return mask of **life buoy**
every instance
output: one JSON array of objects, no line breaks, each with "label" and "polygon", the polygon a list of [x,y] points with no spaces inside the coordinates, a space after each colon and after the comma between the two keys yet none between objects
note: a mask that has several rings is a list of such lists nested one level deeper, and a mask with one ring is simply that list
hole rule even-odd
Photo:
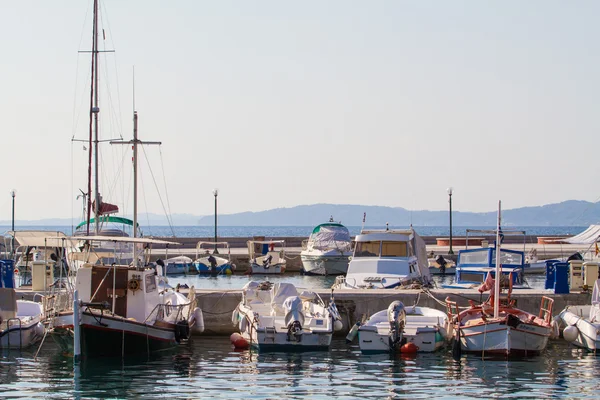
[{"label": "life buoy", "polygon": [[128,289],[134,292],[140,289],[140,281],[137,279],[130,279],[127,285]]}]

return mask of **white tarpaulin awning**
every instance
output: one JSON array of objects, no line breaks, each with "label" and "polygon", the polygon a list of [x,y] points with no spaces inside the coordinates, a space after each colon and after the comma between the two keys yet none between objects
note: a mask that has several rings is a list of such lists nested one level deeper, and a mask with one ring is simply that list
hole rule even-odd
[{"label": "white tarpaulin awning", "polygon": [[9,231],[7,234],[14,237],[19,246],[40,247],[70,247],[72,242],[69,239],[63,232],[57,231]]},{"label": "white tarpaulin awning", "polygon": [[579,234],[569,238],[557,239],[557,242],[563,243],[578,244],[592,244],[600,240],[600,225],[590,225],[586,230]]}]

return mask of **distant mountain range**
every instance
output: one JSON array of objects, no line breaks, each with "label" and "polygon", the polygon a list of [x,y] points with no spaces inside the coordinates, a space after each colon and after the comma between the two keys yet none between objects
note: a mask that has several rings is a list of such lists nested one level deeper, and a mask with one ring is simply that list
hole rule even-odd
[{"label": "distant mountain range", "polygon": [[[340,221],[349,226],[360,226],[365,212],[367,226],[382,226],[388,223],[392,226],[447,226],[449,222],[449,211],[413,211],[398,207],[320,204],[298,206],[289,208],[280,208],[258,212],[245,212],[218,216],[219,225],[228,226],[313,226],[326,221],[332,216],[336,221]],[[583,201],[570,200],[561,203],[532,207],[526,207],[502,211],[503,226],[584,226],[600,221],[600,204]],[[453,226],[495,226],[497,219],[497,211],[479,213],[453,211]],[[199,225],[210,226],[214,224],[214,216],[206,216],[199,219]]]},{"label": "distant mountain range", "polygon": [[[431,211],[423,210],[413,211],[398,207],[322,204],[316,204],[284,208],[280,208],[256,212],[246,212],[231,214],[220,214],[217,219],[220,226],[315,226],[328,220],[330,216],[348,226],[360,226],[365,212],[367,226],[383,226],[388,223],[392,226],[447,226],[449,222],[448,211]],[[583,226],[600,222],[600,203],[574,200],[569,200],[562,203],[503,210],[503,226]],[[453,211],[453,226],[492,226],[496,225],[497,211],[479,213]],[[171,218],[173,226],[213,226],[215,216],[197,216],[190,214],[173,214]],[[17,220],[16,225],[68,226],[72,223],[71,219],[58,218],[29,221]],[[154,214],[144,214],[139,217],[140,225],[161,226],[168,225],[166,217]],[[10,225],[12,221],[0,221],[0,225]]]}]

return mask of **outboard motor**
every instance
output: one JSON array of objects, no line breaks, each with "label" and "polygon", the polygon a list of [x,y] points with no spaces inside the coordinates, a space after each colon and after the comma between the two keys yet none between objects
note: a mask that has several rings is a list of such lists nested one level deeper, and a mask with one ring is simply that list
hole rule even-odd
[{"label": "outboard motor", "polygon": [[285,325],[288,329],[287,340],[294,342],[300,342],[302,337],[303,330],[303,326],[305,318],[302,312],[302,300],[297,296],[290,296],[283,302],[283,308],[285,311]]},{"label": "outboard motor", "polygon": [[211,274],[216,274],[217,272],[217,261],[213,255],[209,255],[208,259],[207,260],[210,266],[209,268]]},{"label": "outboard motor", "polygon": [[268,268],[270,265],[273,258],[274,257],[270,254],[263,260],[262,265],[263,263],[263,267]]},{"label": "outboard motor", "polygon": [[445,258],[441,255],[438,255],[435,259],[436,263],[440,266],[440,271],[442,275],[445,275],[446,267],[447,262],[446,262]]},{"label": "outboard motor", "polygon": [[404,327],[406,323],[406,313],[405,308],[402,302],[397,300],[391,303],[388,308],[387,312],[388,320],[390,324],[389,341],[390,349],[396,349],[402,346],[403,334]]}]

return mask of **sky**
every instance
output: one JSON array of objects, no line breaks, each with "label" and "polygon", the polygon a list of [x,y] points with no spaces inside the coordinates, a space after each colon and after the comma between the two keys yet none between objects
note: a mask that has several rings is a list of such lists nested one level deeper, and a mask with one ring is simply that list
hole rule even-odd
[{"label": "sky", "polygon": [[[505,209],[575,200],[597,201],[600,196],[597,168],[600,119],[600,53],[598,49],[600,2],[594,1],[322,1],[284,2],[278,1],[100,0],[100,17],[104,36],[99,48],[113,51],[100,54],[100,139],[131,138],[134,89],[140,139],[163,142],[161,146],[144,146],[140,160],[139,208],[142,212],[213,214],[213,188],[219,188],[219,212],[225,214],[317,203],[378,205],[420,210],[445,210],[448,206],[447,188],[452,186],[454,211],[492,211],[501,199]],[[87,143],[73,141],[88,139],[90,53],[92,32],[92,0],[3,1],[0,19],[2,62],[0,66],[0,126],[4,172],[0,201],[0,220],[11,220],[11,189],[16,189],[16,219],[81,218],[83,202],[76,196],[87,189]],[[126,214],[132,210],[131,148],[101,143],[100,180],[103,200],[119,204]]]}]

